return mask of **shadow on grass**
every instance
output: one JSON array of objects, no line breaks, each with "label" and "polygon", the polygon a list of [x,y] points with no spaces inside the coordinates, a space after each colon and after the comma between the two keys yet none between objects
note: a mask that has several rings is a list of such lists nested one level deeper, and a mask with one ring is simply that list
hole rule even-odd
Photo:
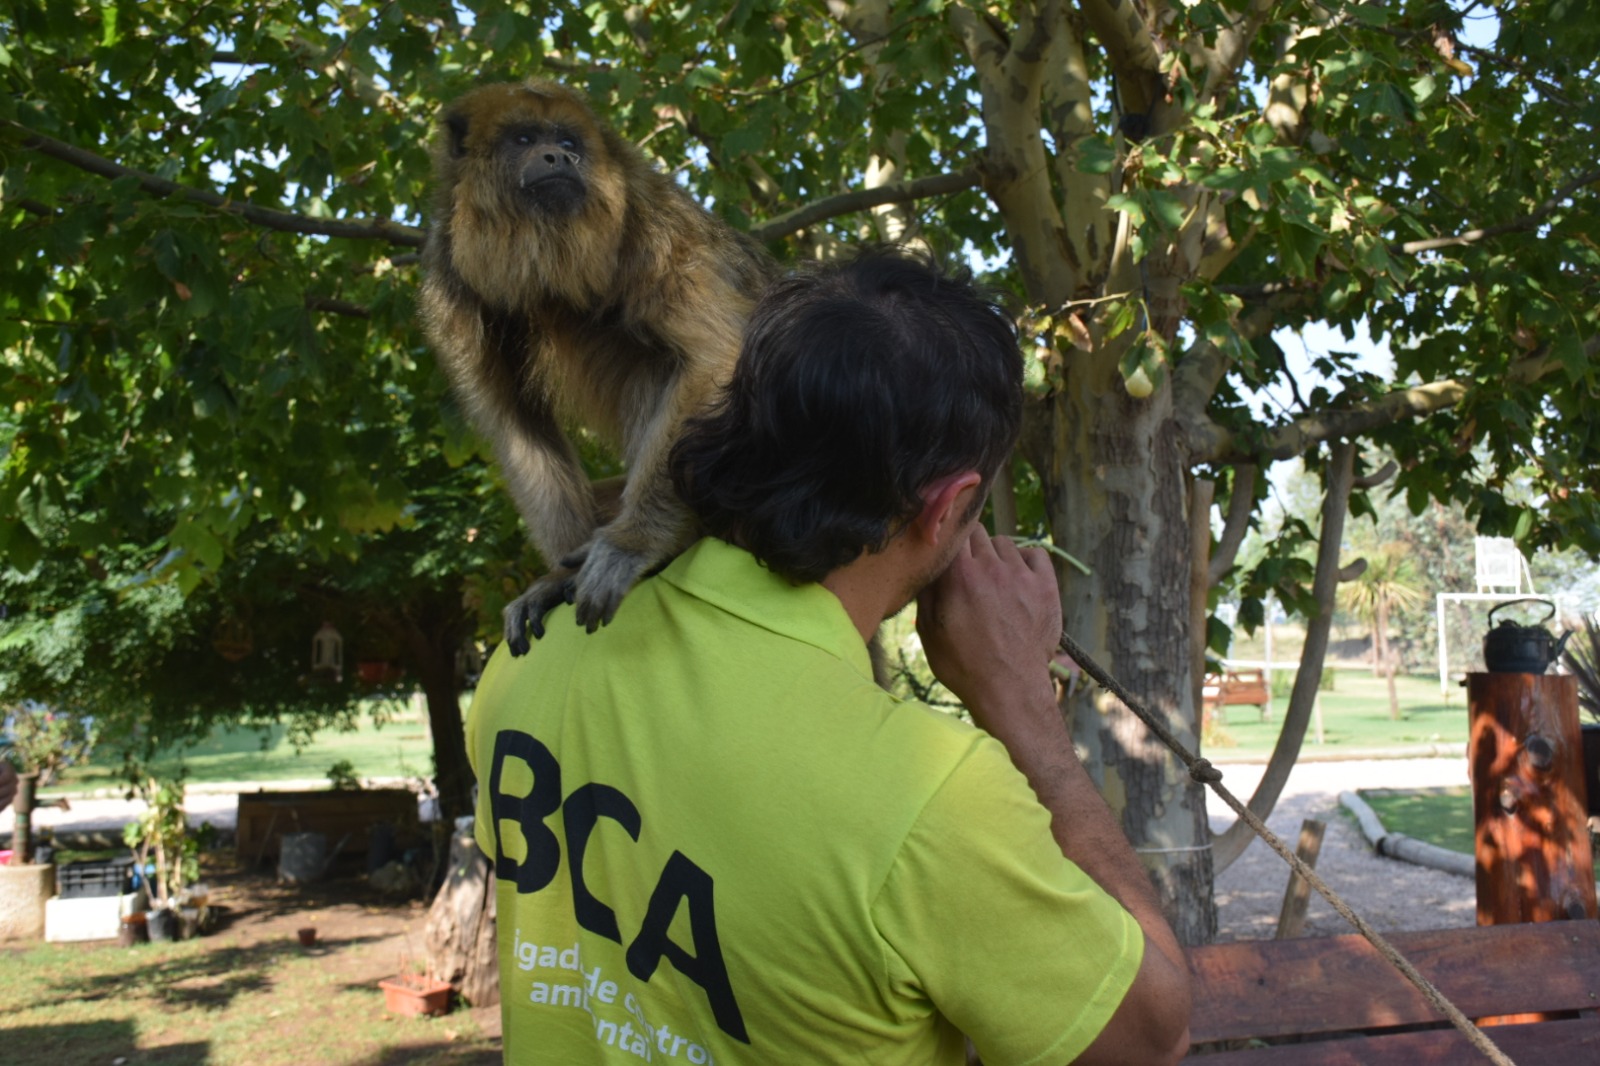
[{"label": "shadow on grass", "polygon": [[93,1021],[21,1026],[4,1030],[5,1062],[10,1066],[61,1066],[78,1063],[105,1063],[136,1058],[140,1066],[206,1066],[211,1060],[209,1042],[189,1042],[139,1050],[133,1023],[127,1020],[98,1020]]},{"label": "shadow on grass", "polygon": [[500,1066],[503,1054],[499,1048],[465,1047],[445,1042],[432,1042],[425,1044],[386,1048],[350,1066]]},{"label": "shadow on grass", "polygon": [[242,865],[216,865],[205,872],[204,879],[215,888],[239,890],[219,914],[215,928],[219,931],[244,921],[275,918],[342,904],[353,904],[370,908],[401,910],[408,905],[411,896],[386,894],[374,888],[357,872],[365,867],[363,855],[340,856],[335,875],[323,880],[300,884],[280,882],[264,868],[252,869]]},{"label": "shadow on grass", "polygon": [[[273,987],[272,971],[285,958],[303,957],[306,950],[286,941],[269,941],[246,947],[223,947],[158,956],[159,948],[139,949],[144,956],[135,975],[122,970],[54,981],[40,988],[32,1007],[52,1007],[72,1003],[89,1003],[110,999],[128,999],[135,994],[156,1010],[222,1011],[240,996],[267,991]],[[317,953],[380,939],[376,937],[351,937],[328,941]],[[205,939],[188,943],[204,945]],[[152,1060],[139,1059],[141,1066]]]}]

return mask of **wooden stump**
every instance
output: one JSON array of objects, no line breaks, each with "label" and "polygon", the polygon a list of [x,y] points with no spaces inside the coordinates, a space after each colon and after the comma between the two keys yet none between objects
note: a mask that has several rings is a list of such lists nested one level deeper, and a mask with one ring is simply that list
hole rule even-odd
[{"label": "wooden stump", "polygon": [[462,999],[476,1008],[500,1003],[497,947],[495,882],[490,864],[477,845],[470,832],[455,834],[450,843],[447,876],[429,911],[424,933],[430,974],[453,985]]},{"label": "wooden stump", "polygon": [[1479,925],[1596,917],[1596,894],[1582,780],[1582,751],[1577,712],[1576,679],[1571,676],[1549,676],[1520,673],[1469,673],[1468,694],[1471,719],[1469,754],[1474,800],[1477,876],[1477,915]]}]

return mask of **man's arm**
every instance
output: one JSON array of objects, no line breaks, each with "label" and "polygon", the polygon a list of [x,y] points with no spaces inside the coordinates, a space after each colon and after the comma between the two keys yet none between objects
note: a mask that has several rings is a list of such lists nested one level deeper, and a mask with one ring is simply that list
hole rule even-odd
[{"label": "man's arm", "polygon": [[1188,1049],[1189,977],[1183,952],[1162,914],[1147,875],[1076,755],[1055,700],[1047,665],[1062,631],[1059,595],[1048,555],[1040,549],[1021,551],[1007,538],[992,538],[978,528],[961,548],[948,570],[919,597],[918,627],[932,670],[967,706],[977,724],[999,740],[1051,815],[1053,836],[1063,852],[1133,916],[1145,934],[1146,948],[1137,977],[1109,1024],[1076,1062],[1087,1064],[1174,1062]]}]

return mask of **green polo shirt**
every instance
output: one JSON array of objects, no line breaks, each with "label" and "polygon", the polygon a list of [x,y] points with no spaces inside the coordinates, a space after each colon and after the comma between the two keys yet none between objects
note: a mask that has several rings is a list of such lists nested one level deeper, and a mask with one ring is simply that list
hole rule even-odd
[{"label": "green polo shirt", "polygon": [[991,1065],[1069,1062],[1101,1031],[1135,977],[1144,947],[1140,929],[1125,911],[1057,850],[1046,813],[997,740],[958,719],[875,688],[863,643],[839,601],[821,585],[795,585],[763,568],[744,551],[707,538],[630,593],[611,624],[589,636],[560,608],[528,656],[494,655],[468,715],[468,750],[479,780],[476,837],[495,864],[505,1046],[507,1063],[772,1063],[961,1064],[963,1031]]}]

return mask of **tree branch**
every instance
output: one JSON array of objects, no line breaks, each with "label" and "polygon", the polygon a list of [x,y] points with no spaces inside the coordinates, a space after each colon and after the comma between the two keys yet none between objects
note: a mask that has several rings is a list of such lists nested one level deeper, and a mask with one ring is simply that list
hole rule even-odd
[{"label": "tree branch", "polygon": [[326,312],[345,316],[366,319],[371,317],[371,310],[354,302],[308,294],[304,298],[304,304],[309,310]]},{"label": "tree branch", "polygon": [[[1297,759],[1318,690],[1331,629],[1335,596],[1342,573],[1338,560],[1353,477],[1354,443],[1341,440],[1332,445],[1327,475],[1320,536],[1312,586],[1315,613],[1306,619],[1306,632],[1299,665],[1278,740],[1265,771],[1247,807],[1263,820],[1271,813]],[[1222,833],[1212,835],[1214,869],[1220,873],[1240,856],[1255,834],[1241,818]]]},{"label": "tree branch", "polygon": [[[1200,97],[1205,100],[1216,100],[1236,78],[1248,54],[1250,45],[1274,8],[1273,0],[1254,0],[1249,9],[1239,14],[1228,27],[1218,31],[1215,46],[1203,55],[1205,78]],[[1198,41],[1202,38],[1198,34],[1193,39]]]},{"label": "tree branch", "polygon": [[1571,198],[1574,193],[1589,185],[1600,183],[1600,168],[1588,172],[1560,187],[1531,213],[1514,220],[1480,229],[1473,229],[1454,236],[1395,243],[1389,246],[1389,251],[1409,255],[1447,247],[1465,246],[1508,233],[1521,232],[1533,229],[1547,217]]},{"label": "tree branch", "polygon": [[1233,565],[1248,528],[1249,520],[1254,511],[1257,466],[1244,462],[1235,468],[1227,515],[1216,549],[1210,560],[1207,575],[1207,588],[1215,586]]},{"label": "tree branch", "polygon": [[1212,424],[1213,436],[1210,450],[1192,457],[1199,461],[1224,462],[1281,460],[1301,455],[1320,442],[1341,438],[1353,438],[1406,418],[1422,417],[1456,405],[1467,395],[1468,387],[1458,381],[1447,380],[1397,390],[1377,400],[1344,409],[1313,414],[1271,431],[1254,447],[1243,446],[1232,432]]},{"label": "tree branch", "polygon": [[278,231],[335,237],[382,240],[399,246],[418,247],[422,245],[425,234],[423,229],[391,221],[361,222],[332,219],[315,219],[278,209],[234,201],[214,192],[191,188],[113,162],[101,156],[34,131],[11,120],[4,120],[5,125],[22,134],[22,146],[88,172],[113,180],[133,177],[144,191],[159,198],[174,196],[240,217],[253,224]]},{"label": "tree branch", "polygon": [[[1220,347],[1204,339],[1186,351],[1173,371],[1173,400],[1176,417],[1186,426],[1195,419],[1202,434],[1208,422],[1204,414],[1229,365],[1226,352]],[[1281,307],[1275,304],[1265,304],[1253,308],[1240,318],[1235,328],[1237,335],[1249,341],[1269,331],[1276,325]]]},{"label": "tree branch", "polygon": [[1160,69],[1160,57],[1148,27],[1131,0],[1081,0],[1080,6],[1088,24],[1104,49],[1116,78],[1119,101],[1124,115],[1148,116],[1165,94]]},{"label": "tree branch", "polygon": [[1377,487],[1386,482],[1398,472],[1398,464],[1391,458],[1376,471],[1370,474],[1354,478],[1352,483],[1353,488],[1365,490]]},{"label": "tree branch", "polygon": [[752,228],[749,235],[763,242],[775,241],[822,221],[884,204],[903,203],[962,191],[980,185],[978,167],[969,167],[958,172],[933,176],[872,188],[855,190],[809,203]]},{"label": "tree branch", "polygon": [[[1377,399],[1340,410],[1318,412],[1271,430],[1251,447],[1231,432],[1202,415],[1180,417],[1191,451],[1191,462],[1232,463],[1288,459],[1305,453],[1318,443],[1343,438],[1354,438],[1403,419],[1423,417],[1459,404],[1470,392],[1469,384],[1453,380],[1446,380],[1398,389]],[[1529,385],[1561,367],[1560,361],[1542,352],[1513,362],[1504,376],[1505,384]],[[1585,342],[1583,350],[1588,359],[1600,354],[1600,333]]]}]

